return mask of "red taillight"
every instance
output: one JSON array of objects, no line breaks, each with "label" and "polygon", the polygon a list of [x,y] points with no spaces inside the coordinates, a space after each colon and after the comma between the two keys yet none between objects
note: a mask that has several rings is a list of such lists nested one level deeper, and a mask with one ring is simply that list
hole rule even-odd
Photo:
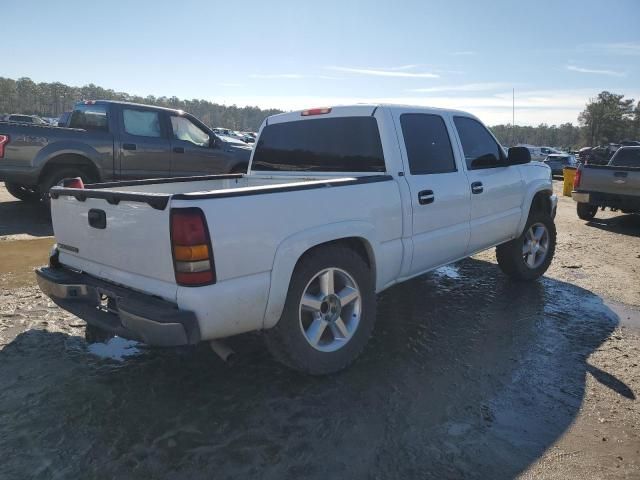
[{"label": "red taillight", "polygon": [[573,185],[573,189],[575,190],[579,188],[581,180],[581,173],[582,169],[580,168],[578,168],[575,173]]},{"label": "red taillight", "polygon": [[83,181],[81,177],[77,177],[73,178],[66,178],[57,184],[65,188],[69,188],[84,189],[84,185]]},{"label": "red taillight", "polygon": [[306,116],[317,115],[326,114],[330,113],[332,109],[329,107],[324,107],[322,108],[318,108],[308,109],[301,112],[301,116]]},{"label": "red taillight", "polygon": [[8,135],[0,135],[0,158],[4,157],[5,150],[5,146],[8,144],[10,139]]},{"label": "red taillight", "polygon": [[200,286],[215,283],[216,279],[210,238],[203,212],[197,208],[180,208],[171,210],[171,237],[175,276],[177,284],[185,286]]}]

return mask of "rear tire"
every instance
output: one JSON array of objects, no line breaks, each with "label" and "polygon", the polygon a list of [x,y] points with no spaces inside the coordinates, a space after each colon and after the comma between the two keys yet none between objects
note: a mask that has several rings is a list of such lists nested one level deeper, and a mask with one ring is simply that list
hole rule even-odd
[{"label": "rear tire", "polygon": [[94,182],[96,180],[87,171],[74,167],[62,167],[58,169],[55,169],[44,177],[43,181],[39,185],[40,197],[45,207],[49,210],[50,208],[50,198],[49,189],[56,185],[62,180],[66,178],[71,178],[80,177],[85,184]]},{"label": "rear tire", "polygon": [[11,195],[20,200],[26,202],[39,202],[40,196],[37,188],[15,183],[9,182],[5,182],[5,186],[7,190]]},{"label": "rear tire", "polygon": [[556,228],[553,220],[547,213],[539,212],[533,212],[529,217],[523,232],[519,237],[496,248],[496,255],[499,266],[504,273],[515,280],[526,281],[534,280],[543,275],[548,268],[554,256],[556,243]]},{"label": "rear tire", "polygon": [[375,286],[370,268],[362,257],[353,250],[339,245],[333,245],[311,251],[300,260],[292,275],[283,313],[277,325],[265,332],[267,346],[274,357],[286,366],[307,374],[318,375],[330,374],[343,369],[356,359],[368,341],[373,330],[376,316]]},{"label": "rear tire", "polygon": [[578,202],[577,205],[577,213],[578,217],[582,220],[588,221],[593,219],[597,213],[598,207],[586,203]]}]

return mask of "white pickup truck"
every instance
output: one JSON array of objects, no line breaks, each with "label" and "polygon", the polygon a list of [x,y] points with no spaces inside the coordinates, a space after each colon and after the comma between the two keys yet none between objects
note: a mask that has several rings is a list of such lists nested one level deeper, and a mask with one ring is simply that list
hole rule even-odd
[{"label": "white pickup truck", "polygon": [[521,280],[535,280],[547,270],[554,254],[556,235],[554,220],[557,198],[552,192],[551,173],[546,164],[531,162],[527,148],[512,147],[507,154],[486,127],[472,115],[458,111],[403,106],[361,105],[306,110],[273,116],[264,120],[247,174],[107,183],[84,186],[77,181],[51,189],[53,223],[56,239],[49,266],[36,270],[39,285],[55,302],[88,322],[88,341],[114,334],[161,347],[216,340],[245,332],[263,330],[270,350],[284,364],[310,374],[325,374],[342,369],[358,356],[372,333],[376,316],[376,294],[395,284],[497,245],[497,260],[504,273]]}]

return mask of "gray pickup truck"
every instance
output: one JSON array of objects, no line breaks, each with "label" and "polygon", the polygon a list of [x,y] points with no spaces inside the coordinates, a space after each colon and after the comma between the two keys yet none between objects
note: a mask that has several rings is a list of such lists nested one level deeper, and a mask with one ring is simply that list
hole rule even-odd
[{"label": "gray pickup truck", "polygon": [[8,191],[17,198],[26,201],[48,201],[48,190],[66,177],[80,177],[86,183],[122,180],[246,172],[252,148],[239,140],[217,135],[208,127],[190,114],[178,110],[114,101],[84,101],[76,105],[65,128],[12,122],[0,122],[0,181],[4,181]]},{"label": "gray pickup truck", "polygon": [[608,207],[614,210],[619,210],[625,213],[640,213],[640,146],[627,146],[619,148],[607,165],[580,165],[576,173],[572,195],[573,199],[577,202],[577,212],[579,219],[590,220],[594,218],[599,207],[603,208]]}]

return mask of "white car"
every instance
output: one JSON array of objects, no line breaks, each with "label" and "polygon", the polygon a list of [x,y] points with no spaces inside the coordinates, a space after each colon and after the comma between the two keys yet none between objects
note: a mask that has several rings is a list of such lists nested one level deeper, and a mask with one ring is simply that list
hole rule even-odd
[{"label": "white car", "polygon": [[531,163],[527,149],[511,148],[508,157],[488,129],[475,116],[459,111],[404,106],[356,105],[283,113],[264,120],[247,174],[135,181],[84,186],[70,179],[65,187],[51,188],[52,219],[57,243],[48,266],[36,270],[40,288],[61,306],[87,321],[89,341],[115,334],[155,345],[181,345],[209,341],[219,346],[217,339],[263,329],[269,349],[283,364],[310,374],[325,374],[343,369],[359,355],[372,333],[376,316],[376,294],[395,284],[497,245],[497,260],[504,273],[523,281],[541,277],[553,259],[556,237],[554,221],[557,199],[552,192],[550,169],[542,163]]}]

